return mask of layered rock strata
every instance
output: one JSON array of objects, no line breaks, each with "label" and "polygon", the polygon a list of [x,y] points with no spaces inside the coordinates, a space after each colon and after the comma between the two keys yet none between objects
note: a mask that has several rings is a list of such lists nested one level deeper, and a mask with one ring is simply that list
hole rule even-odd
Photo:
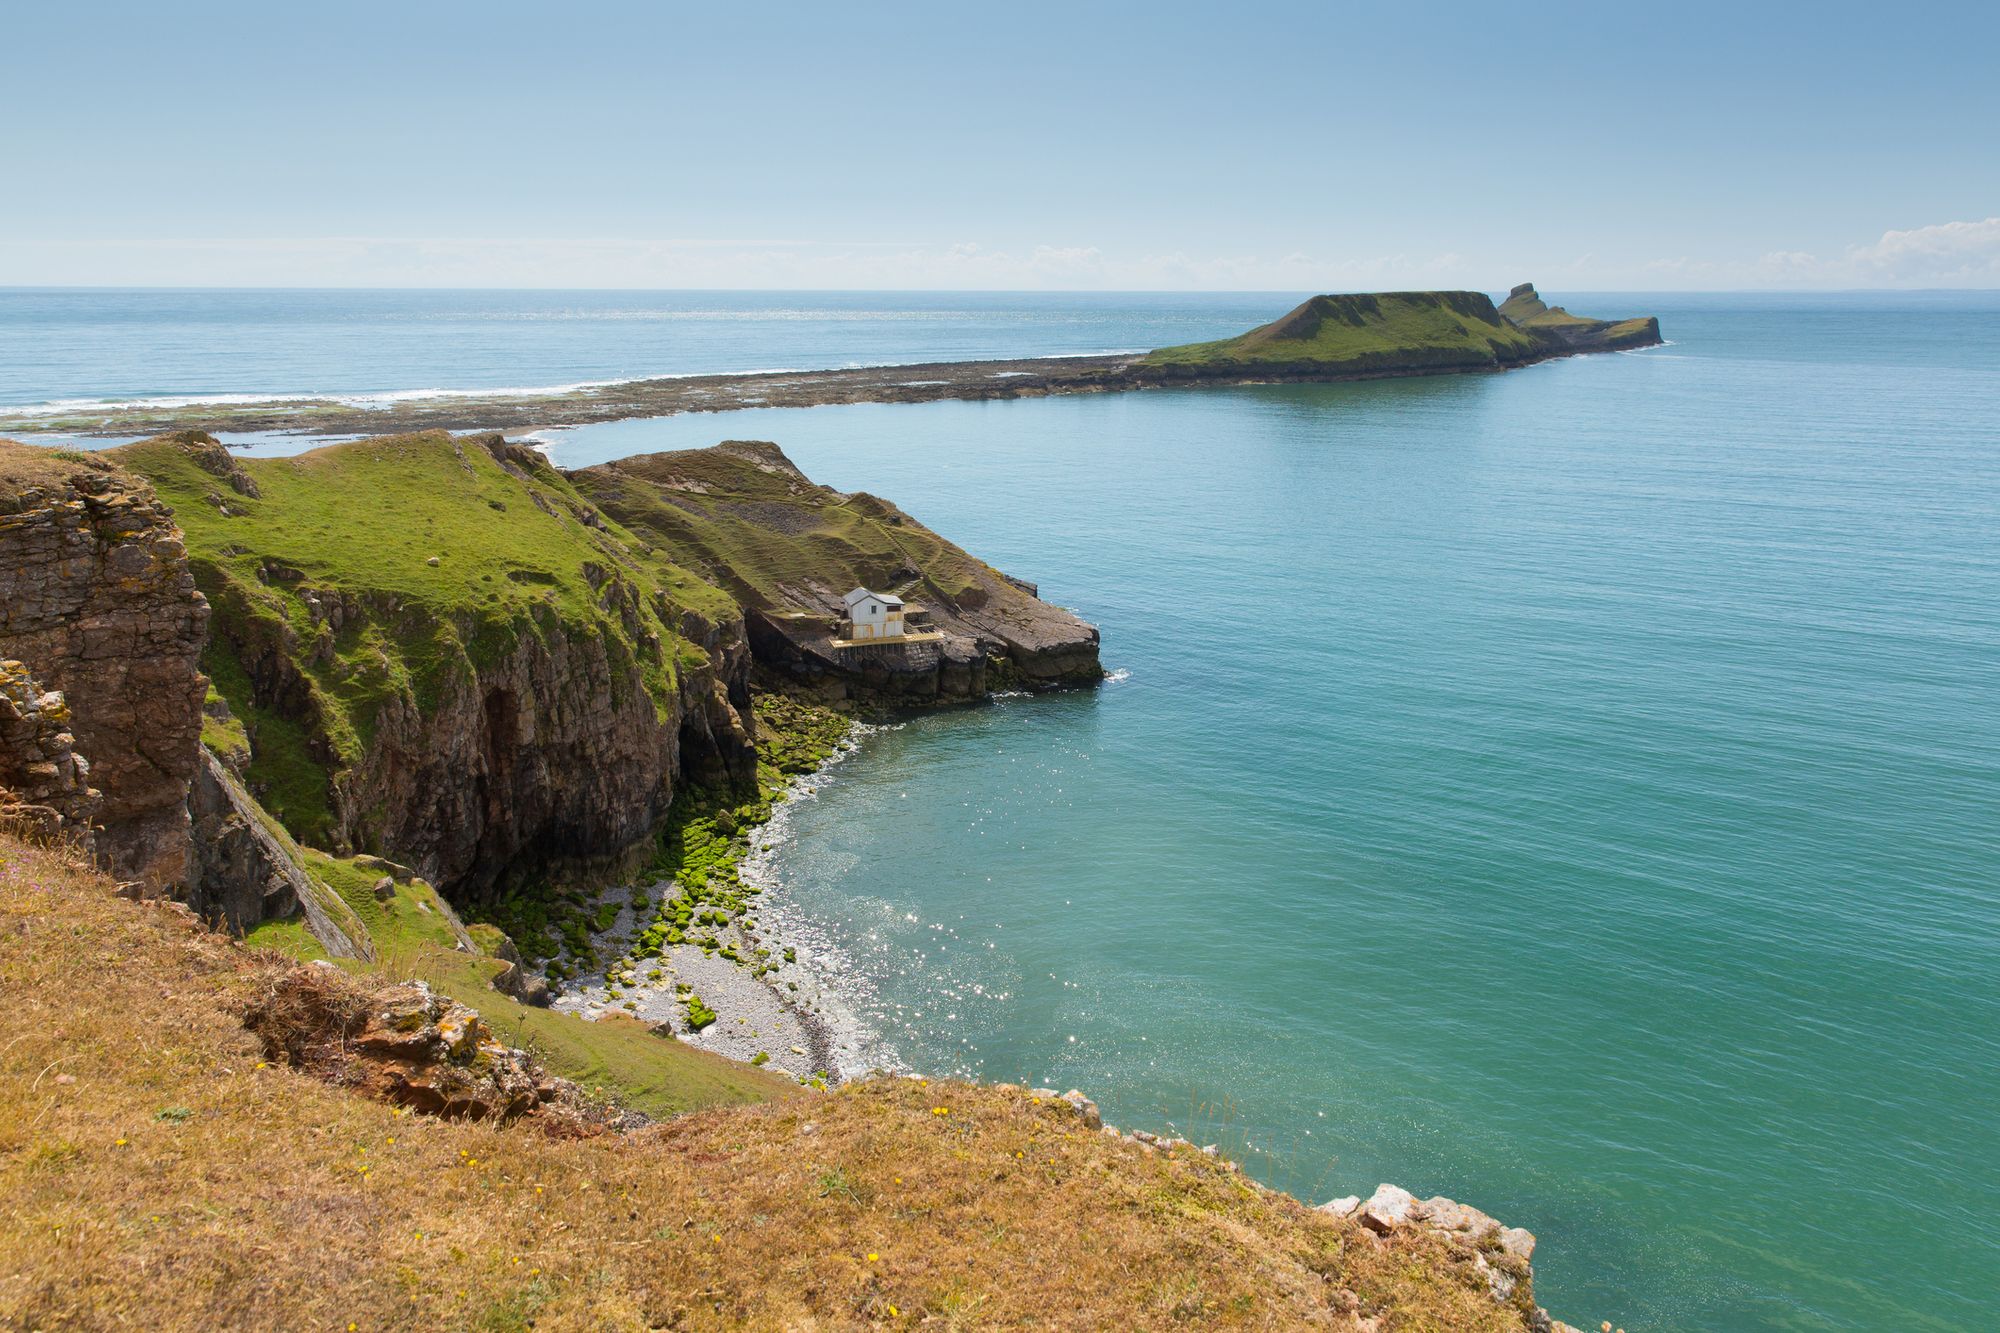
[{"label": "layered rock strata", "polygon": [[96,812],[95,849],[113,875],[161,889],[184,886],[189,876],[187,795],[197,764],[205,682],[198,667],[208,622],[208,604],[196,590],[171,512],[144,482],[83,455],[66,456],[0,441],[0,656],[20,660],[45,689],[60,691],[68,705],[75,750],[89,759],[89,783],[103,794]]}]

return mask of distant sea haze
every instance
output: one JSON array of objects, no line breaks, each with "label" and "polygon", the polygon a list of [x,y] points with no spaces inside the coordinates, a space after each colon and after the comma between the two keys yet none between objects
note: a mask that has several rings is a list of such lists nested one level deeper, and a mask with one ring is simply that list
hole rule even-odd
[{"label": "distant sea haze", "polygon": [[[772,895],[845,960],[851,1001],[893,1055],[915,1068],[1086,1089],[1113,1123],[1219,1142],[1258,1176],[1315,1202],[1388,1182],[1460,1199],[1537,1233],[1537,1298],[1561,1319],[1647,1330],[1971,1329],[1992,1326],[2000,1203],[2000,296],[1547,296],[1584,314],[1658,314],[1671,345],[1494,375],[685,416],[547,433],[561,465],[746,437],[777,440],[816,481],[873,492],[1100,626],[1112,681],[1097,691],[1006,699],[878,731],[784,822]],[[1281,314],[1297,297],[2,292],[0,400],[527,386],[648,374],[1099,351],[1221,337]]]},{"label": "distant sea haze", "polygon": [[392,399],[417,393],[531,391],[658,376],[1128,351],[1231,335],[1283,313],[1299,295],[1160,295],[640,292],[234,291],[0,289],[0,407],[103,401],[336,396]]}]

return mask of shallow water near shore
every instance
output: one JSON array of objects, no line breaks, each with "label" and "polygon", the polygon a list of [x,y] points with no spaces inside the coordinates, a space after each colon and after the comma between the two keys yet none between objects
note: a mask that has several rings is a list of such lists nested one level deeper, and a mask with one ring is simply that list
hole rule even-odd
[{"label": "shallow water near shore", "polygon": [[1538,1232],[1538,1291],[1557,1316],[1640,1329],[1969,1328],[1989,1321],[2000,1236],[2000,849],[2000,299],[1620,299],[1663,318],[1672,347],[1485,376],[968,404],[832,408],[620,423],[549,436],[564,466],[731,437],[776,439],[816,480],[875,492],[1102,626],[1113,680],[1100,691],[1005,699],[873,734],[815,797],[792,808],[769,868],[789,909],[829,930],[860,977],[854,1001],[898,1055],[919,1069],[1084,1087],[1113,1122],[1220,1142],[1263,1178],[1315,1200],[1391,1182],[1450,1195]]}]

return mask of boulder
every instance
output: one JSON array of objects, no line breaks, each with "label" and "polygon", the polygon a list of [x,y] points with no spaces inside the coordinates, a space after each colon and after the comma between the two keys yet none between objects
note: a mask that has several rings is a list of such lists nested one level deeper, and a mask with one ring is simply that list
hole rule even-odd
[{"label": "boulder", "polygon": [[1378,1186],[1377,1191],[1359,1208],[1359,1217],[1363,1225],[1381,1235],[1419,1219],[1422,1205],[1406,1190],[1387,1183]]},{"label": "boulder", "polygon": [[530,970],[520,961],[507,962],[503,970],[495,975],[491,983],[494,989],[524,1004],[536,1007],[548,1007],[552,1000],[552,992],[547,978],[541,974]]},{"label": "boulder", "polygon": [[1500,1223],[1482,1211],[1441,1196],[1435,1196],[1422,1202],[1424,1219],[1434,1230],[1461,1235],[1477,1242],[1500,1230]]}]

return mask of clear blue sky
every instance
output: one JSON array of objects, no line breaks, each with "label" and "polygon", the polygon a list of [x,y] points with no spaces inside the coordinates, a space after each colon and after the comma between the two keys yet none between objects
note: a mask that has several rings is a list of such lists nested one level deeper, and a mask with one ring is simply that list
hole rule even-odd
[{"label": "clear blue sky", "polygon": [[2000,22],[1992,5],[1518,5],[830,4],[89,4],[10,5],[0,137],[0,284],[1279,288],[1505,284],[1521,273],[1563,290],[1822,286],[2000,286]]}]

